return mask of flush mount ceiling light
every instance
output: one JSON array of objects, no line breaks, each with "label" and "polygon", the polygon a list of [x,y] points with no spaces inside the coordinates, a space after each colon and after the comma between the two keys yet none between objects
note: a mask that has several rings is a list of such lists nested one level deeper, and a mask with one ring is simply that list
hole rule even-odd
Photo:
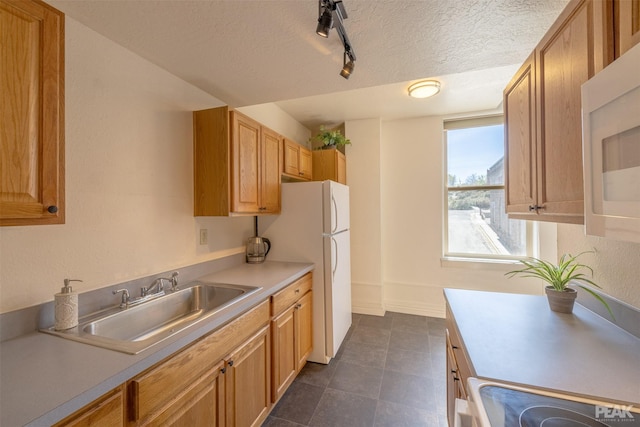
[{"label": "flush mount ceiling light", "polygon": [[[355,64],[356,57],[343,24],[344,19],[348,17],[342,1],[330,0],[319,0],[319,15],[316,33],[323,37],[328,38],[331,29],[335,27],[338,34],[344,47],[343,66],[340,75],[346,79],[348,79],[353,71]],[[347,63],[347,56],[349,60]]]},{"label": "flush mount ceiling light", "polygon": [[425,98],[433,96],[437,94],[440,90],[440,82],[435,80],[424,80],[415,83],[408,87],[408,92],[409,96],[416,98]]}]

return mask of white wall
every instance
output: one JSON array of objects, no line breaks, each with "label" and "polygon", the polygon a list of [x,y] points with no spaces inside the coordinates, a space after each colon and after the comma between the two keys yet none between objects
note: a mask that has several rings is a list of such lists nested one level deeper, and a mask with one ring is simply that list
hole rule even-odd
[{"label": "white wall", "polygon": [[[252,234],[252,218],[193,218],[192,111],[223,105],[220,101],[144,60],[67,17],[66,30],[66,224],[53,226],[3,227],[0,231],[0,312],[6,312],[52,300],[54,292],[59,292],[64,278],[83,279],[73,287],[82,292],[216,258],[243,250],[244,240]],[[209,229],[209,245],[198,245],[198,231],[200,227]]]},{"label": "white wall", "polygon": [[594,270],[593,281],[603,288],[604,292],[636,307],[640,307],[640,244],[636,243],[619,241],[591,236],[584,236],[584,226],[580,225],[560,224],[558,228],[558,254],[568,253],[575,255],[584,251],[594,251],[593,255],[588,253],[580,256],[580,262],[588,265]]},{"label": "white wall", "polygon": [[352,295],[352,306],[354,311],[358,313],[383,315],[384,311],[382,307],[383,291],[382,270],[383,266],[381,215],[382,211],[381,188],[381,123],[379,119],[351,121],[345,123],[345,133],[353,143],[346,147],[347,171],[347,183],[350,188],[350,208]]},{"label": "white wall", "polygon": [[[354,312],[382,312],[386,310],[434,316],[444,316],[443,288],[450,287],[508,292],[541,293],[541,282],[524,279],[508,279],[503,275],[514,266],[459,263],[442,263],[443,196],[443,117],[425,117],[384,122],[377,120],[346,122],[346,135],[354,142],[347,150],[347,178],[352,194],[352,279]],[[544,251],[555,251],[554,227],[543,227],[544,235],[554,243],[544,245]],[[555,253],[546,253],[546,257],[555,257]],[[376,168],[379,161],[380,173]],[[377,301],[379,306],[371,306]]]}]

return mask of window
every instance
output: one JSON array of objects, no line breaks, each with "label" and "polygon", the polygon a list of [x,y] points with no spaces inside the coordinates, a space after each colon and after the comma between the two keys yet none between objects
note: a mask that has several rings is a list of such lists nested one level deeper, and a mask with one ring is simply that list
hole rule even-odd
[{"label": "window", "polygon": [[504,167],[504,128],[502,115],[482,118],[448,121],[444,122],[446,151],[446,187],[444,252],[446,257],[493,259],[512,259],[531,255],[531,226],[525,221],[508,219],[505,208]]}]

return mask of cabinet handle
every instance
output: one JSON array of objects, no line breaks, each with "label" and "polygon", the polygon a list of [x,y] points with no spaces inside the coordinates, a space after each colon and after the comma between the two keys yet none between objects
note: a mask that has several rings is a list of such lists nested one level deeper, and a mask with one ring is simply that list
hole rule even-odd
[{"label": "cabinet handle", "polygon": [[231,360],[228,362],[228,366],[232,367],[234,363],[233,360]]},{"label": "cabinet handle", "polygon": [[529,211],[536,211],[536,212],[541,209],[544,209],[544,206],[536,205],[530,205],[529,207]]},{"label": "cabinet handle", "polygon": [[452,345],[452,349],[458,349],[458,347],[454,345]]},{"label": "cabinet handle", "polygon": [[457,374],[457,370],[452,369],[451,372],[453,374]]},{"label": "cabinet handle", "polygon": [[49,213],[54,214],[58,212],[58,207],[54,205],[47,207],[47,210]]},{"label": "cabinet handle", "polygon": [[301,308],[301,304],[296,304],[294,308],[296,309],[300,309]]},{"label": "cabinet handle", "polygon": [[456,377],[454,377],[453,380],[456,381],[460,381],[460,379]]},{"label": "cabinet handle", "polygon": [[226,367],[224,367],[219,371],[223,374],[227,373],[226,372]]},{"label": "cabinet handle", "polygon": [[296,294],[300,292],[300,289],[296,289],[295,292]]}]

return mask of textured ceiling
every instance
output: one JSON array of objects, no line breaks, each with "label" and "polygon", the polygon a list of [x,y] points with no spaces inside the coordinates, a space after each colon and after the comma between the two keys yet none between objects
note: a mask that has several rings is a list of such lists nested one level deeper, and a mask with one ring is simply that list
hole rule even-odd
[{"label": "textured ceiling", "polygon": [[[357,95],[381,97],[391,87],[376,92],[371,88],[389,85],[404,85],[410,81],[429,77],[468,74],[458,82],[491,88],[483,108],[494,108],[500,101],[493,86],[504,87],[512,73],[504,73],[505,65],[513,68],[523,62],[566,4],[568,0],[343,0],[348,16],[345,26],[357,57],[355,71],[348,81],[339,76],[344,51],[334,29],[327,40],[315,34],[319,6],[315,0],[213,0],[209,1],[97,0],[51,0],[50,3],[78,21],[234,107],[282,101],[279,105],[296,118],[304,110],[317,103],[316,122],[328,121],[320,107],[322,100],[313,97],[345,91],[353,101],[350,112],[360,104],[367,104],[366,97],[355,103]],[[362,118],[375,114],[370,108],[355,117]],[[477,71],[497,68],[495,73],[476,73]],[[289,102],[304,97],[309,104]],[[417,105],[404,101],[408,111]]]}]

